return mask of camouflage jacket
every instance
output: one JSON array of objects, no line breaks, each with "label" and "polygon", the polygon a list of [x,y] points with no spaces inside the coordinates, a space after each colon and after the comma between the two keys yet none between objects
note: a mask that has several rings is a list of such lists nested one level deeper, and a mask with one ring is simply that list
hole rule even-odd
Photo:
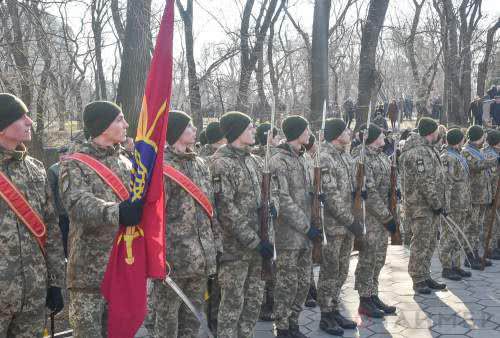
[{"label": "camouflage jacket", "polygon": [[334,145],[330,143],[323,143],[321,149],[320,157],[322,185],[323,192],[325,196],[324,217],[324,224],[327,237],[329,239],[339,234],[344,234],[348,231],[345,227],[350,225],[354,222],[353,209],[353,200],[352,195],[354,191],[354,177],[353,173],[354,165],[354,161],[348,151],[343,147]]},{"label": "camouflage jacket", "polygon": [[446,206],[445,183],[446,185],[445,172],[439,154],[436,148],[423,137],[413,132],[406,141],[400,156],[400,162],[402,170],[402,185],[403,205],[405,212],[405,217],[411,218],[428,217],[431,211],[447,207]]},{"label": "camouflage jacket", "polygon": [[467,143],[462,150],[462,154],[467,161],[470,173],[470,181],[472,201],[473,204],[490,204],[492,200],[491,172],[491,169],[497,167],[497,159],[495,158],[486,159],[480,149],[473,144]]},{"label": "camouflage jacket", "polygon": [[272,157],[270,165],[272,178],[277,184],[279,192],[279,213],[276,226],[276,247],[284,249],[299,249],[311,247],[311,242],[307,236],[311,221],[312,185],[311,170],[303,152],[298,152],[292,149],[290,145],[286,143],[278,146],[276,154]]},{"label": "camouflage jacket", "polygon": [[[59,187],[62,201],[68,213],[71,225],[68,240],[68,248],[69,252],[67,272],[67,283],[69,288],[99,289],[109,257],[114,238],[119,228],[119,204],[120,200],[110,187],[100,178],[96,172],[84,164],[74,160],[63,160],[60,165],[59,178]],[[75,152],[83,153],[92,156],[112,170],[123,182],[127,187],[130,183],[131,162],[122,154],[121,146],[102,148],[91,142],[86,142],[74,148]]]},{"label": "camouflage jacket", "polygon": [[457,149],[448,147],[441,153],[441,159],[446,172],[446,187],[449,198],[447,200],[450,205],[446,208],[451,212],[460,212],[470,210],[471,206],[471,197],[469,173],[469,168],[467,162]]},{"label": "camouflage jacket", "polygon": [[222,232],[223,253],[220,261],[225,261],[245,259],[253,259],[259,255],[256,249],[260,241],[259,232],[260,228],[259,219],[259,210],[261,198],[262,164],[261,159],[250,153],[250,149],[238,149],[230,145],[224,145],[212,157],[210,167],[212,173],[215,196],[217,214]]},{"label": "camouflage jacket", "polygon": [[218,148],[210,144],[204,144],[199,151],[198,156],[199,156],[205,159],[214,155]]},{"label": "camouflage jacket", "polygon": [[368,231],[377,229],[375,227],[388,222],[393,217],[389,210],[390,175],[391,164],[388,156],[384,153],[382,148],[378,149],[374,149],[369,146],[366,146],[365,157],[365,176],[367,195],[368,196],[365,202],[367,219],[366,220],[366,225]]},{"label": "camouflage jacket", "polygon": [[25,147],[21,145],[17,151],[10,151],[0,148],[0,170],[17,188],[24,196],[34,210],[38,212],[47,228],[46,252],[47,256],[45,258],[36,240],[27,227],[0,196],[0,286],[3,291],[17,287],[22,287],[25,291],[33,286],[45,288],[47,285],[63,287],[64,269],[64,257],[61,236],[53,207],[52,195],[43,164],[39,161],[27,155]]},{"label": "camouflage jacket", "polygon": [[[491,174],[490,177],[490,182],[492,190],[493,196],[495,195],[498,179],[499,179],[500,171],[498,166],[495,166],[490,169]],[[486,159],[497,159],[499,155],[498,151],[493,147],[489,146],[488,146],[484,148],[483,149],[483,153]]]},{"label": "camouflage jacket", "polygon": [[[190,278],[198,276],[206,276],[215,274],[216,251],[222,251],[220,235],[216,236],[213,230],[218,228],[217,218],[214,216],[214,229],[209,218],[203,209],[181,186],[165,177],[164,186],[166,199],[165,203],[167,260],[171,266],[173,275],[180,278]],[[211,175],[206,163],[193,152],[183,154],[175,153],[171,147],[166,147],[164,154],[164,161],[190,178],[205,194],[214,203]]]}]

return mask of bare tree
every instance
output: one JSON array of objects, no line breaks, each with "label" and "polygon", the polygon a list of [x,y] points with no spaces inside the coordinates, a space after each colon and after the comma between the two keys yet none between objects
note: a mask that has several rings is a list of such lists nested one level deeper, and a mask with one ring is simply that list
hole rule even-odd
[{"label": "bare tree", "polygon": [[476,95],[482,97],[485,93],[485,85],[487,73],[487,69],[493,47],[493,40],[496,32],[500,27],[500,17],[494,25],[489,28],[487,33],[487,37],[485,50],[484,55],[478,66],[477,83]]},{"label": "bare tree", "polygon": [[104,73],[102,56],[103,40],[102,35],[104,26],[108,19],[107,14],[108,4],[108,0],[91,0],[91,12],[93,37],[94,41],[95,54],[96,94],[96,98],[106,100],[107,98],[107,92],[106,81]]}]

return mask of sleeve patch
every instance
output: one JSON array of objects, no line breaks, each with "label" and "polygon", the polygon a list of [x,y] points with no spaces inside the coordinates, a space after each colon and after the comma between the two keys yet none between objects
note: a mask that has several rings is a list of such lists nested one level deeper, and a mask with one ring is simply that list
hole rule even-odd
[{"label": "sleeve patch", "polygon": [[425,171],[424,161],[422,159],[418,159],[416,162],[416,166],[418,174],[419,173],[424,173]]},{"label": "sleeve patch", "polygon": [[332,180],[330,172],[328,169],[329,168],[322,168],[321,171],[321,176],[322,182],[325,186],[326,185],[330,184]]},{"label": "sleeve patch", "polygon": [[214,193],[216,193],[217,194],[222,192],[221,179],[220,175],[215,175],[213,179],[213,183]]}]

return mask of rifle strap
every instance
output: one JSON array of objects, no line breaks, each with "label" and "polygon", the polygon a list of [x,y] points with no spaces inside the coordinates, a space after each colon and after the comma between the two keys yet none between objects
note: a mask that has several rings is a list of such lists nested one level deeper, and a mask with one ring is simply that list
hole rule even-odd
[{"label": "rifle strap", "polygon": [[214,214],[213,208],[211,203],[209,199],[201,189],[188,177],[180,171],[169,165],[165,164],[163,166],[163,174],[170,179],[176,183],[186,191],[204,210],[211,219]]},{"label": "rifle strap", "polygon": [[44,256],[46,255],[45,247],[47,236],[47,228],[38,212],[33,208],[19,190],[5,174],[0,171],[0,196],[24,224],[35,238]]}]

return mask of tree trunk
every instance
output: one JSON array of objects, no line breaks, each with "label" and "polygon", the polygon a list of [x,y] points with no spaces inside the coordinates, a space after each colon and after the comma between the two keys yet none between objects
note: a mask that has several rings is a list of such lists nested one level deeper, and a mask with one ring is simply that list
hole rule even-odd
[{"label": "tree trunk", "polygon": [[91,5],[92,23],[91,27],[92,27],[94,43],[95,51],[96,73],[96,92],[98,99],[107,100],[106,82],[103,67],[102,53],[102,49],[103,41],[102,42],[103,19],[102,14],[104,10],[104,4],[98,0],[94,0]]},{"label": "tree trunk", "polygon": [[125,40],[124,42],[121,68],[116,101],[122,108],[125,116],[129,124],[129,135],[135,135],[137,130],[138,118],[141,110],[145,84],[146,79],[151,60],[151,56],[149,47],[151,43],[148,39],[150,38],[150,34],[151,0],[135,1],[137,0],[128,0],[127,5],[127,12]]},{"label": "tree trunk", "polygon": [[477,82],[476,95],[482,98],[485,94],[485,86],[487,74],[487,69],[489,61],[493,47],[493,40],[496,32],[500,27],[500,18],[492,27],[488,29],[487,35],[486,46],[483,58],[478,66]]},{"label": "tree trunk", "polygon": [[362,32],[360,58],[360,63],[358,81],[358,87],[356,127],[366,122],[367,118],[370,101],[375,84],[377,74],[375,65],[376,57],[376,53],[379,37],[388,7],[389,0],[371,0],[369,7],[367,20],[363,27]]}]

